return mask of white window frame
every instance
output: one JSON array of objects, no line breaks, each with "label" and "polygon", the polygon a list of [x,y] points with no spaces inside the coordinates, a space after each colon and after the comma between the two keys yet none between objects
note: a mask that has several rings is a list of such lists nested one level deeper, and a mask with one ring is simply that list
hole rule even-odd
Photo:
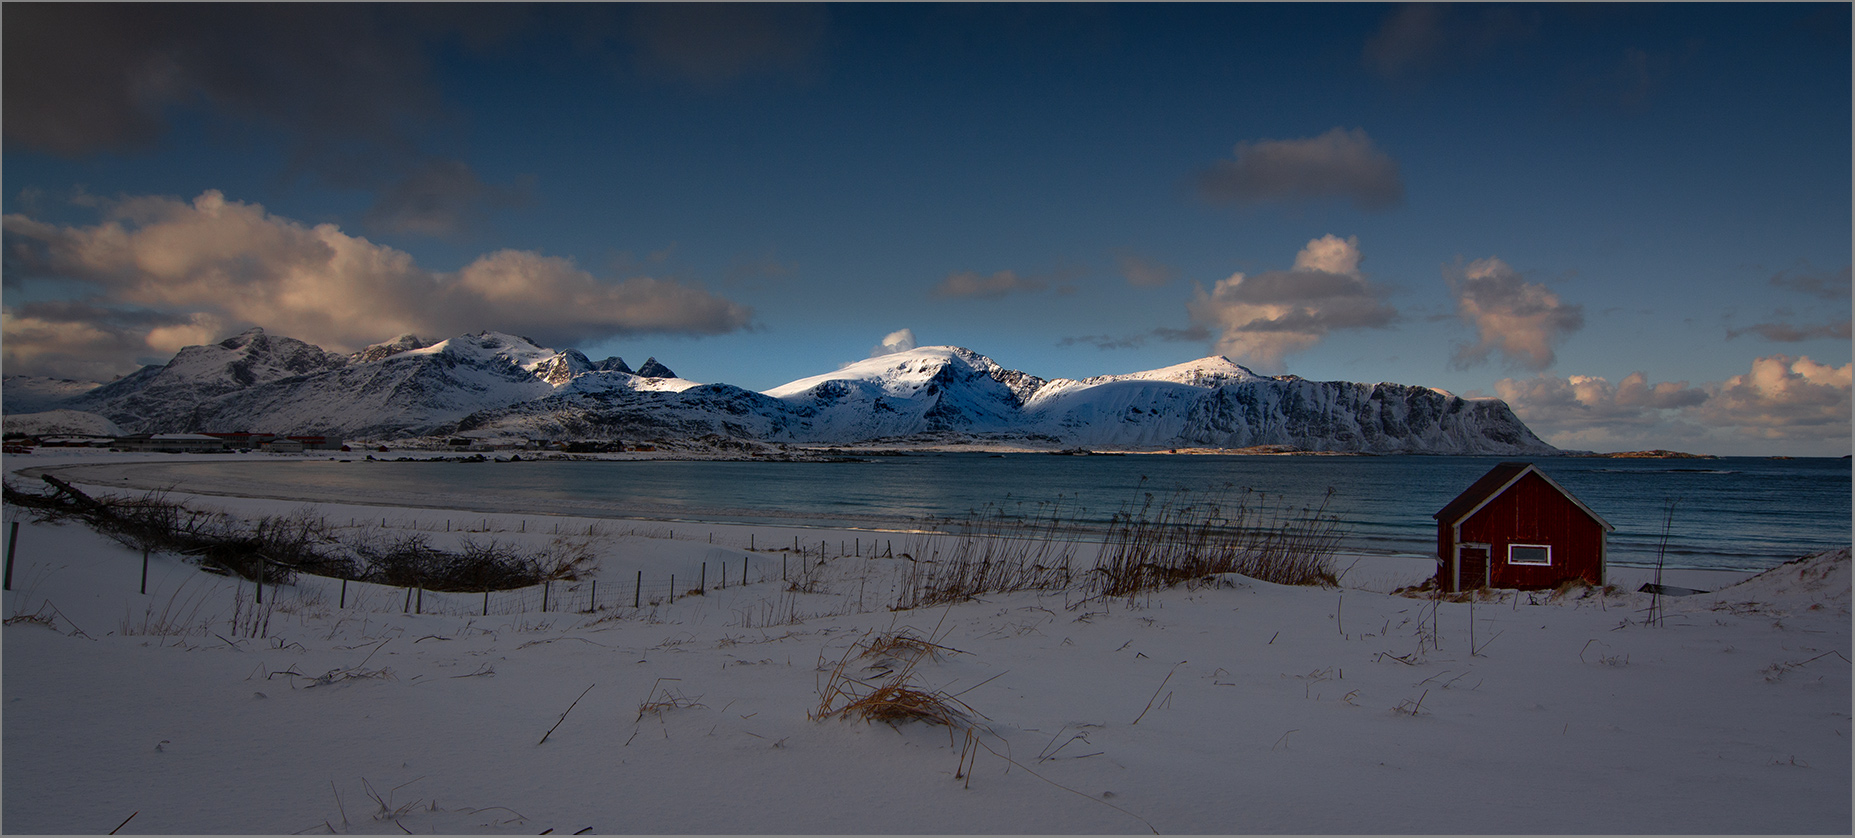
[{"label": "white window frame", "polygon": [[[1509,543],[1508,548],[1507,562],[1511,565],[1530,566],[1552,566],[1552,550],[1551,545],[1541,544]],[[1515,548],[1522,548],[1537,549],[1545,551],[1545,561],[1524,561],[1516,559],[1514,554]]]}]

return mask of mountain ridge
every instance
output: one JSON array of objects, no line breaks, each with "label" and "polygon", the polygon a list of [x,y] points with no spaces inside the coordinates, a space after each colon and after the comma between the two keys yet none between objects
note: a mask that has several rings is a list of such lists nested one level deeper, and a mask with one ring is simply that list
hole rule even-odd
[{"label": "mountain ridge", "polygon": [[904,441],[937,443],[1001,440],[1135,450],[1276,445],[1308,450],[1370,453],[1557,454],[1497,399],[1464,399],[1434,388],[1391,383],[1317,382],[1294,376],[1262,376],[1222,356],[1211,356],[1155,370],[1075,379],[1046,379],[1006,367],[972,349],[950,346],[921,347],[867,359],[761,392],[682,379],[653,357],[634,371],[616,356],[595,363],[575,349],[555,350],[518,335],[486,331],[432,343],[408,334],[345,356],[255,328],[215,344],[181,349],[174,359],[61,401],[34,391],[34,407],[93,412],[133,432],[250,430],[378,439],[443,436],[630,441],[709,438],[772,444],[841,445]]}]

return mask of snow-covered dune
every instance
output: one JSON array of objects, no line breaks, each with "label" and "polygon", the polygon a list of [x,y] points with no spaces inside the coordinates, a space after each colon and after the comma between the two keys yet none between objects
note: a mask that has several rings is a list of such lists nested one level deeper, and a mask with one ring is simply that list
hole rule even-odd
[{"label": "snow-covered dune", "polygon": [[[889,554],[946,552],[952,543],[890,533],[631,521],[215,498],[230,514],[318,516],[342,538],[416,538],[445,550],[489,540],[531,548],[582,540],[600,557],[593,576],[539,590],[445,595],[305,576],[264,592],[157,551],[140,594],[142,554],[78,526],[22,521],[13,591],[5,597],[4,821],[17,833],[462,833],[961,834],[984,833],[1837,833],[1850,830],[1848,551],[1824,555],[1703,597],[1663,598],[1664,617],[1650,625],[1647,594],[1525,594],[1471,604],[1392,595],[1375,558],[1343,562],[1342,588],[1284,587],[1232,575],[1125,600],[1029,590],[918,610],[889,610],[915,562]],[[876,686],[902,672],[918,693],[954,703],[956,726],[830,717],[834,671]]]}]

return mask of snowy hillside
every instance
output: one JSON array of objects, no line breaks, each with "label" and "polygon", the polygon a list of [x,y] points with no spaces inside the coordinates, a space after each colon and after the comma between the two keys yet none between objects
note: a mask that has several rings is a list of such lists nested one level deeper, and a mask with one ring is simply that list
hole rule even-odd
[{"label": "snowy hillside", "polygon": [[199,429],[237,428],[263,432],[321,433],[355,437],[385,437],[424,433],[475,412],[547,397],[593,367],[578,351],[557,352],[516,336],[485,331],[403,351],[373,362],[353,363],[327,373],[272,381],[202,405],[194,421]]},{"label": "snowy hillside", "polygon": [[121,428],[106,418],[96,414],[64,409],[32,413],[9,414],[4,417],[4,432],[10,434],[22,434],[35,437],[59,435],[86,436],[121,436],[123,432]]},{"label": "snowy hillside", "polygon": [[6,376],[0,383],[0,398],[4,403],[4,412],[8,414],[25,414],[42,412],[100,386],[95,382],[76,381],[69,379],[34,376]]},{"label": "snowy hillside", "polygon": [[833,373],[800,380],[767,392],[794,406],[810,420],[810,441],[838,443],[954,432],[1034,437],[1103,448],[1238,447],[1281,444],[1312,450],[1384,453],[1551,453],[1554,449],[1539,439],[1499,400],[1465,400],[1435,389],[1402,385],[1307,381],[1295,376],[1263,377],[1219,355],[1148,372],[1048,381],[1004,368],[984,356],[954,347],[928,347],[859,362]]},{"label": "snowy hillside", "polygon": [[809,440],[846,443],[874,439],[949,432],[1000,433],[1016,431],[1024,401],[1045,383],[1039,378],[1004,369],[983,355],[955,347],[925,347],[857,362],[833,373],[802,379],[766,392],[809,421]]},{"label": "snowy hillside", "polygon": [[201,430],[194,414],[201,406],[220,395],[248,390],[277,380],[337,370],[348,364],[348,358],[291,338],[269,336],[262,328],[255,328],[212,345],[185,347],[167,364],[159,367],[151,366],[55,406],[100,414],[129,430],[139,432]]},{"label": "snowy hillside", "polygon": [[378,439],[442,435],[559,440],[682,440],[704,437],[771,443],[850,445],[872,442],[953,443],[975,440],[1124,449],[1282,445],[1321,451],[1389,453],[1546,454],[1556,450],[1537,438],[1499,400],[1466,400],[1429,388],[1387,383],[1312,382],[1293,376],[1265,377],[1218,356],[1145,372],[1053,381],[1007,368],[979,353],[953,346],[923,347],[865,360],[760,393],[683,379],[653,357],[634,370],[617,357],[594,362],[575,349],[549,349],[523,337],[488,331],[433,343],[407,334],[345,357],[255,329],[216,345],[183,349],[168,365],[152,367],[74,398],[37,405],[94,412],[133,432],[240,430]]}]

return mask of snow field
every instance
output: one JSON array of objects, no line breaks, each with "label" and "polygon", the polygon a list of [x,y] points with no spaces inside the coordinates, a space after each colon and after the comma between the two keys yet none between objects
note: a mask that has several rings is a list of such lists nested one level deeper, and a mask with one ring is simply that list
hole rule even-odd
[{"label": "snow field", "polygon": [[[994,595],[948,607],[890,613],[897,560],[836,558],[838,541],[879,537],[906,552],[912,535],[562,518],[563,530],[594,524],[602,585],[627,604],[594,612],[472,613],[481,595],[424,595],[441,614],[402,614],[404,590],[349,583],[349,608],[336,608],[337,581],[311,578],[266,593],[268,622],[254,616],[250,584],[208,574],[175,557],[151,557],[148,595],[138,594],[141,555],[78,526],[23,523],[3,637],[4,829],[13,832],[106,832],[134,812],[122,832],[611,833],[1676,832],[1849,832],[1851,812],[1848,552],[1784,567],[1711,595],[1662,599],[1662,623],[1646,626],[1648,595],[1511,597],[1472,605],[1386,595],[1427,573],[1428,562],[1363,557],[1337,589],[1289,588],[1237,577],[1125,599],[1081,602],[1076,593]],[[971,706],[978,751],[944,726],[813,719],[827,673],[849,654],[846,673],[876,685],[894,665],[856,656],[855,643],[903,629],[951,650],[916,664],[914,684]],[[553,539],[546,517],[204,497],[190,500],[246,517],[313,512],[336,522],[456,527],[430,538]],[[797,537],[815,560],[820,540],[830,555],[804,594],[765,580],[632,610],[627,603],[636,570],[684,573],[697,562],[771,561]]]}]

